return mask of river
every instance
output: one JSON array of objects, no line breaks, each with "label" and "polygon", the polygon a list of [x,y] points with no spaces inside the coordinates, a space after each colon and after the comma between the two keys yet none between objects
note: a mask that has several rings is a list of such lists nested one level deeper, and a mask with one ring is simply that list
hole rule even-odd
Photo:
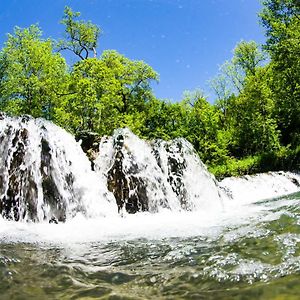
[{"label": "river", "polygon": [[0,220],[0,299],[257,299],[299,299],[300,291],[300,193],[290,195],[274,199],[240,205],[234,205],[225,211],[216,213],[186,212],[178,213],[162,212],[158,214],[143,213],[121,217],[89,219],[79,216],[63,224],[27,223]]}]

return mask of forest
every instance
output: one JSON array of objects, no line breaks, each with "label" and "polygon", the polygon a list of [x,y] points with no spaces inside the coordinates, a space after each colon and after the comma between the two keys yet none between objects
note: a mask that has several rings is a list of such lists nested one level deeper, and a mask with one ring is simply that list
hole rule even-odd
[{"label": "forest", "polygon": [[[156,98],[151,88],[152,83],[159,80],[159,76],[153,68],[143,61],[129,59],[115,50],[107,50],[97,54],[97,47],[101,32],[101,28],[89,21],[82,20],[79,12],[75,12],[69,7],[65,8],[61,23],[65,30],[64,36],[59,40],[44,38],[41,30],[36,24],[26,28],[15,27],[0,52],[0,110],[11,115],[19,115],[26,114],[47,119],[76,135],[81,132],[94,132],[101,136],[112,134],[115,128],[128,127],[137,135],[146,139],[162,138],[168,140],[183,136],[192,144],[202,160],[218,178],[276,170],[299,170],[300,160],[300,2],[296,0],[264,0],[259,19],[266,36],[265,44],[260,46],[253,41],[242,41],[237,44],[230,59],[221,66],[218,74],[210,80],[210,85],[216,96],[214,103],[210,103],[201,90],[197,90],[185,92],[180,102],[173,102]],[[77,58],[73,65],[68,65],[66,58],[62,55],[70,53]]]}]

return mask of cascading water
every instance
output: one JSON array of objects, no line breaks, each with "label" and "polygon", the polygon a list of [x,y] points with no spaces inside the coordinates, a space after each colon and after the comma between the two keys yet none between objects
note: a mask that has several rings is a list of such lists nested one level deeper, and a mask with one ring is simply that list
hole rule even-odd
[{"label": "cascading water", "polygon": [[[28,117],[16,118],[0,116],[0,250],[0,294],[3,299],[167,299],[298,299],[300,291],[299,271],[300,261],[300,193],[274,199],[269,198],[299,191],[300,175],[292,173],[273,173],[225,179],[218,183],[198,158],[190,144],[184,140],[145,142],[134,135],[127,129],[117,129],[112,137],[102,137],[99,148],[94,144],[89,156],[95,171],[91,171],[91,163],[71,135],[49,122]],[[12,222],[8,220],[31,221],[35,222]],[[54,225],[47,222],[65,221]]]},{"label": "cascading water", "polygon": [[[151,144],[140,139],[127,129],[117,129],[112,137],[103,137],[101,141],[98,156],[94,162],[95,173],[91,170],[90,165],[84,153],[71,135],[48,121],[26,117],[16,118],[3,117],[1,121],[1,144],[0,148],[1,160],[1,176],[0,185],[1,204],[0,209],[2,216],[8,219],[42,221],[63,221],[74,216],[79,212],[88,216],[107,215],[116,211],[115,202],[120,211],[132,213],[139,211],[157,212],[164,209],[168,209],[172,211],[220,208],[221,199],[220,192],[216,182],[194,152],[191,145],[183,139],[179,139],[172,142],[156,141]],[[198,178],[192,175],[196,173]]]},{"label": "cascading water", "polygon": [[[295,174],[273,176],[273,185],[262,175],[254,180],[247,177],[239,179],[226,179],[219,184],[208,171],[195,152],[191,144],[180,138],[168,142],[160,140],[149,142],[141,140],[128,129],[117,129],[111,137],[103,137],[100,142],[99,149],[94,155],[93,167],[95,171],[91,171],[91,165],[80,146],[69,133],[49,122],[25,116],[20,118],[12,118],[2,115],[0,122],[0,210],[2,217],[15,220],[50,221],[64,221],[80,213],[88,217],[116,215],[117,209],[123,213],[149,212],[154,213],[166,210],[174,212],[187,211],[217,212],[225,209],[231,198],[241,201],[239,187],[245,190],[249,185],[248,194],[255,200],[262,199],[299,190],[299,180]],[[269,188],[257,194],[259,184],[267,183]],[[281,180],[284,188],[279,188]]]},{"label": "cascading water", "polygon": [[164,175],[168,178],[168,182],[179,200],[181,205],[181,208],[189,211],[200,210],[207,210],[211,209],[217,211],[223,208],[223,200],[227,201],[228,197],[219,186],[213,175],[209,173],[206,167],[202,162],[190,143],[186,140],[182,138],[178,138],[168,142],[160,140],[153,142],[153,152],[160,167]]},{"label": "cascading water", "polygon": [[186,210],[191,211],[199,209],[212,209],[217,210],[221,208],[221,191],[212,175],[207,170],[194,151],[190,143],[183,139],[179,139],[169,142],[159,140],[151,143],[141,140],[128,129],[117,129],[112,137],[106,137],[102,139],[100,143],[99,154],[95,162],[95,170],[102,175],[103,178],[107,177],[108,184],[108,188],[115,196],[119,209],[125,208],[129,212],[145,211],[156,212],[161,209],[168,208],[174,211]]},{"label": "cascading water", "polygon": [[[90,163],[83,153],[79,145],[70,134],[49,122],[41,119],[34,119],[26,116],[21,118],[2,117],[0,122],[0,211],[3,217],[14,220],[53,221],[64,221],[80,212],[88,216],[105,215],[109,212],[107,203],[110,194],[102,183],[90,169]],[[100,196],[104,201],[98,201]]]}]

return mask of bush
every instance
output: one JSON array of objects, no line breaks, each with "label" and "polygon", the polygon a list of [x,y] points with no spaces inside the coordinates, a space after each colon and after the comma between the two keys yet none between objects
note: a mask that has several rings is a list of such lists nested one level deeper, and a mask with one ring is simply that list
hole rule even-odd
[{"label": "bush", "polygon": [[300,145],[295,149],[291,149],[288,147],[282,147],[277,151],[269,152],[254,156],[247,157],[239,160],[232,158],[228,159],[225,164],[221,165],[217,165],[209,167],[210,172],[214,174],[218,180],[231,176],[240,176],[250,174],[272,171],[278,171],[282,170],[287,171],[298,171],[300,168]]}]

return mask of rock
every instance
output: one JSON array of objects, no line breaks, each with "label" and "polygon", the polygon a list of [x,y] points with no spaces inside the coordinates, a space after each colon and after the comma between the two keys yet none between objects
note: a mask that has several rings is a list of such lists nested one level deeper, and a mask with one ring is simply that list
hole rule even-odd
[{"label": "rock", "polygon": [[92,132],[84,131],[80,131],[82,132],[78,132],[75,136],[76,141],[80,142],[81,147],[84,152],[85,152],[91,163],[91,167],[93,171],[94,169],[94,161],[96,158],[98,154],[99,148],[99,144],[101,140],[101,138],[99,134]]},{"label": "rock", "polygon": [[[0,124],[0,214],[6,219],[18,221],[22,220],[31,221],[48,221],[54,218],[59,222],[66,220],[67,216],[73,216],[79,211],[85,213],[86,208],[82,202],[83,195],[87,195],[90,182],[86,177],[94,181],[94,175],[90,168],[87,158],[70,134],[48,121],[25,116],[13,118],[1,114]],[[99,199],[107,190],[106,188],[103,193],[98,195]],[[88,199],[94,197],[89,194]]]},{"label": "rock", "polygon": [[130,172],[126,172],[123,165],[124,158],[125,156],[123,152],[124,142],[124,136],[120,134],[116,136],[114,144],[115,150],[115,154],[114,161],[112,166],[108,172],[107,176],[107,180],[108,190],[113,193],[118,207],[118,211],[121,211],[124,206],[128,213],[135,213],[139,211],[148,211],[148,198],[146,192],[145,184],[141,178],[134,175],[138,173],[138,166],[132,158],[132,164],[130,168]]}]

